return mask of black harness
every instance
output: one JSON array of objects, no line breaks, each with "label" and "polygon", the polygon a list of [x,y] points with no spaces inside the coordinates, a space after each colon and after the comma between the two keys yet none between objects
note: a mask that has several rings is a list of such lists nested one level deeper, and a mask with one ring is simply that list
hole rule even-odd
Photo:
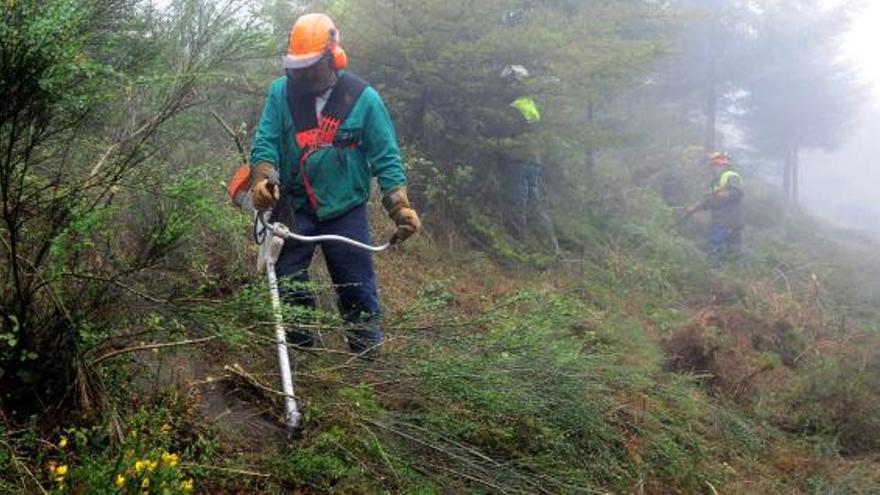
[{"label": "black harness", "polygon": [[287,99],[289,108],[294,120],[295,133],[294,139],[301,152],[298,167],[310,206],[317,211],[319,202],[305,169],[306,162],[317,151],[331,146],[340,149],[357,147],[357,139],[350,136],[343,140],[336,139],[339,128],[349,115],[368,84],[357,76],[348,72],[342,72],[339,77],[320,115],[316,114],[316,97],[309,94],[297,94],[293,84],[293,78],[288,77],[287,88]]}]

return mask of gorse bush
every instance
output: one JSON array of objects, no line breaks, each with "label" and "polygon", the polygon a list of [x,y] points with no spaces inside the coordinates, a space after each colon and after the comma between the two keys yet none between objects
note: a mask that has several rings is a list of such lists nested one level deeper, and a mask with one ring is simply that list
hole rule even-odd
[{"label": "gorse bush", "polygon": [[36,2],[27,0],[5,2],[0,27],[3,36],[0,96],[7,102],[0,114],[3,159],[0,164],[3,210],[0,228],[4,289],[0,294],[0,399],[5,409],[23,417],[39,409],[77,404],[88,411],[104,407],[102,385],[90,368],[86,352],[119,345],[127,329],[140,317],[191,290],[192,286],[152,284],[157,274],[182,269],[182,245],[213,216],[204,189],[174,173],[162,153],[161,130],[192,104],[204,73],[220,69],[223,61],[254,49],[260,38],[249,33],[247,17],[236,16],[243,4],[234,1],[213,5],[198,1],[175,3],[176,21],[161,22],[156,11],[126,0],[65,1]]},{"label": "gorse bush", "polygon": [[865,344],[853,346],[843,343],[839,351],[811,359],[796,380],[796,386],[787,396],[788,406],[785,424],[807,434],[831,439],[842,454],[859,455],[876,452],[879,446],[877,439],[880,432],[880,417],[874,412],[880,396],[880,370],[877,366],[877,336],[864,338]]},{"label": "gorse bush", "polygon": [[46,471],[39,473],[41,478],[45,478],[53,493],[142,494],[181,494],[192,493],[197,487],[192,475],[184,469],[184,465],[192,462],[192,456],[202,453],[180,443],[183,436],[195,433],[181,430],[193,426],[174,416],[183,411],[180,404],[168,401],[158,406],[145,407],[125,418],[128,430],[122,433],[124,440],[117,444],[108,447],[107,429],[98,427],[85,428],[69,427],[38,456]]}]

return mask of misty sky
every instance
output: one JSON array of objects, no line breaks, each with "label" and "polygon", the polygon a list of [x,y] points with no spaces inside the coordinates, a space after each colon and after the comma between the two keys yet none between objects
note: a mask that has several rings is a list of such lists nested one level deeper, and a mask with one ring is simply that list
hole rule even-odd
[{"label": "misty sky", "polygon": [[870,97],[866,99],[859,115],[852,125],[851,135],[838,150],[831,153],[809,150],[802,157],[803,169],[802,178],[803,204],[813,214],[843,223],[880,231],[880,195],[877,190],[880,183],[880,166],[876,163],[880,157],[880,57],[877,52],[880,47],[880,0],[867,0],[862,11],[855,19],[852,31],[842,40],[843,56],[855,64],[864,83],[870,87]]}]

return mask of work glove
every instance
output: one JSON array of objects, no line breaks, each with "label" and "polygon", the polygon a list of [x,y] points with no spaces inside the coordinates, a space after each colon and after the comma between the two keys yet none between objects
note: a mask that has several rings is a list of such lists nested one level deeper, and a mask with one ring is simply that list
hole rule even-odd
[{"label": "work glove", "polygon": [[253,206],[260,211],[267,211],[272,209],[274,205],[280,198],[280,193],[277,181],[270,180],[271,177],[277,176],[273,166],[267,163],[261,163],[251,168],[250,177],[250,182]]},{"label": "work glove", "polygon": [[395,222],[397,229],[390,242],[392,245],[397,244],[402,242],[420,230],[421,224],[419,217],[411,205],[408,199],[405,188],[400,187],[385,195],[382,202],[391,219]]}]

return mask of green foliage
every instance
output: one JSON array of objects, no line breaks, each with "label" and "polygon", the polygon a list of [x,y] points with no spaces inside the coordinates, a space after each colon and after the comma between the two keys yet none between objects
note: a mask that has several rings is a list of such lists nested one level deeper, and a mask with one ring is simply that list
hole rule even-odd
[{"label": "green foliage", "polygon": [[64,231],[59,234],[51,246],[51,265],[49,271],[49,276],[54,279],[63,276],[66,269],[72,259],[76,259],[84,253],[96,248],[102,237],[112,228],[114,218],[115,208],[109,207],[96,210],[83,206],[73,209],[70,214],[70,220]]},{"label": "green foliage", "polygon": [[287,473],[295,473],[295,477],[291,481],[326,490],[343,479],[357,476],[361,474],[355,460],[347,452],[345,445],[351,442],[351,432],[346,431],[339,427],[333,427],[319,435],[309,447],[297,450],[287,458],[280,461],[281,467]]},{"label": "green foliage", "polygon": [[493,218],[474,212],[467,216],[466,225],[472,238],[478,246],[485,248],[498,257],[501,262],[511,264],[516,264],[538,268],[546,266],[553,261],[553,256],[540,253],[533,253],[526,249],[523,244],[513,239],[505,232],[499,226]]},{"label": "green foliage", "polygon": [[[648,3],[615,2],[613,6],[600,2],[522,2],[499,0],[477,2],[421,0],[404,4],[364,0],[329,5],[337,12],[354,70],[361,73],[382,92],[409,152],[411,180],[419,206],[472,235],[480,246],[508,262],[543,264],[544,260],[530,260],[516,253],[523,246],[510,247],[502,232],[491,232],[487,225],[503,225],[512,211],[518,186],[518,161],[542,160],[548,175],[563,178],[547,185],[548,190],[562,191],[581,186],[582,154],[613,142],[613,136],[600,143],[601,127],[588,119],[584,102],[597,102],[617,96],[638,83],[665,44],[662,26],[668,21],[660,9]],[[545,117],[542,129],[522,130],[508,105],[520,96],[535,96]],[[501,71],[510,64],[525,65],[532,76],[520,84],[502,81]],[[654,36],[636,35],[642,29]],[[509,16],[520,20],[512,23],[505,21]]]},{"label": "green foliage", "polygon": [[[6,430],[1,424],[0,426],[0,473],[9,473],[14,469],[12,456],[15,454],[9,450],[8,445]],[[6,479],[6,476],[0,476],[0,487],[4,492],[11,493],[13,490],[11,480]]]},{"label": "green foliage", "polygon": [[[184,416],[185,405],[172,399],[164,399],[151,406],[145,407],[100,425],[65,428],[49,440],[40,440],[34,425],[10,438],[0,427],[0,469],[0,487],[4,487],[4,493],[34,493],[34,483],[38,482],[51,493],[71,493],[118,494],[122,493],[177,494],[189,493],[199,486],[193,480],[191,464],[201,462],[210,454],[199,446],[199,440],[208,436],[207,430],[201,429]],[[121,429],[121,424],[127,424],[121,442],[114,442],[108,435]]]},{"label": "green foliage", "polygon": [[880,446],[877,442],[880,420],[873,411],[880,400],[880,389],[878,385],[878,369],[867,364],[877,354],[872,347],[878,343],[875,338],[868,349],[854,350],[847,354],[820,358],[813,361],[802,373],[797,387],[790,391],[788,399],[791,408],[789,412],[791,424],[803,433],[832,439],[843,454],[859,454],[876,451]]},{"label": "green foliage", "polygon": [[464,202],[461,197],[461,191],[470,187],[474,176],[474,167],[463,163],[451,164],[436,163],[414,148],[408,148],[405,152],[406,158],[408,189],[411,198],[420,204],[427,205],[444,219],[451,219],[459,217],[463,214]]},{"label": "green foliage", "polygon": [[[67,0],[54,0],[47,2],[22,0],[6,3],[0,27],[0,35],[4,39],[2,71],[5,75],[0,94],[24,107],[26,114],[41,121],[42,127],[65,125],[87,113],[106,93],[105,76],[109,67],[92,60],[86,53],[87,44],[91,41],[96,4],[92,2],[79,2]],[[14,108],[8,108],[2,119],[4,126],[9,124],[8,119]]]},{"label": "green foliage", "polygon": [[[92,371],[79,365],[84,346],[109,346],[145,313],[170,298],[185,298],[193,289],[191,274],[207,266],[203,250],[192,241],[218,234],[230,235],[232,228],[227,216],[219,215],[205,176],[169,166],[180,143],[162,139],[161,129],[181,124],[172,120],[193,104],[196,92],[233,58],[249,53],[263,38],[253,34],[242,2],[174,2],[174,15],[164,18],[154,9],[129,0],[65,1],[36,2],[25,0],[5,3],[0,28],[3,37],[0,98],[11,103],[0,110],[0,156],[0,189],[4,190],[0,250],[6,262],[0,272],[4,285],[0,300],[3,342],[0,352],[0,386],[4,391],[3,402],[15,403],[15,412],[24,415],[60,400],[92,405],[105,403],[100,397],[83,397],[101,387],[71,385],[74,380],[90,381]],[[183,269],[191,273],[177,277],[166,275]]]},{"label": "green foliage", "polygon": [[808,493],[815,495],[843,495],[857,493],[873,493],[877,491],[878,482],[880,481],[875,470],[869,466],[856,466],[837,479],[833,479],[822,473],[813,474],[807,481]]},{"label": "green foliage", "polygon": [[[559,491],[623,489],[636,483],[640,477],[662,480],[687,490],[719,477],[707,466],[709,437],[715,435],[708,422],[709,410],[694,403],[687,382],[656,383],[659,360],[636,357],[636,353],[656,354],[656,350],[637,350],[646,335],[628,320],[603,320],[596,331],[584,332],[583,321],[595,319],[594,311],[575,300],[544,293],[519,294],[503,306],[511,309],[495,314],[487,334],[463,335],[436,343],[426,353],[432,357],[412,364],[420,383],[419,401],[426,417],[418,421],[422,429],[410,431],[426,441],[452,438],[464,445],[471,447],[496,462],[487,472],[452,457],[447,459],[459,469],[511,490],[528,488],[531,479]],[[650,393],[653,406],[641,412],[627,397]],[[632,359],[645,363],[637,371],[629,368]]]}]

